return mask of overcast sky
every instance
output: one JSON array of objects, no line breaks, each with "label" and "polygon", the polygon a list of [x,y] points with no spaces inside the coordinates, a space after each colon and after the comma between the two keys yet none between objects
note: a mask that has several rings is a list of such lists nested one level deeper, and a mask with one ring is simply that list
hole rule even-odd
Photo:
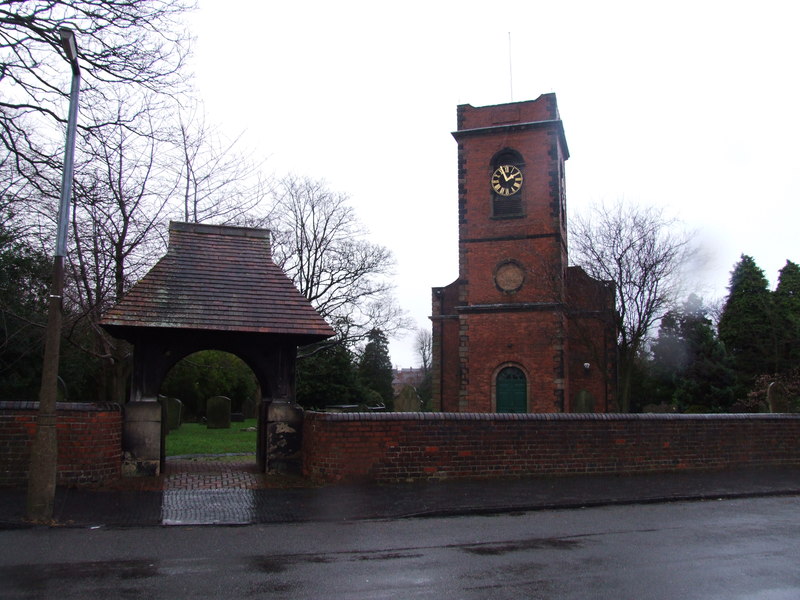
[{"label": "overcast sky", "polygon": [[[202,0],[190,23],[197,40],[194,64],[197,87],[209,120],[233,137],[244,131],[243,145],[266,158],[266,169],[326,179],[331,189],[347,193],[373,239],[391,249],[397,261],[397,299],[419,326],[429,327],[431,287],[449,285],[457,276],[457,234],[456,111],[457,104],[486,105],[534,99],[543,93],[556,92],[571,157],[566,165],[568,214],[579,213],[593,202],[622,200],[661,207],[684,222],[711,257],[706,270],[698,274],[698,290],[710,299],[723,297],[732,267],[742,253],[751,254],[773,284],[786,259],[800,261],[798,238],[800,187],[800,4],[792,1],[582,2],[407,0],[401,3],[332,1]],[[418,365],[410,335],[391,344],[392,362],[400,368]]]}]

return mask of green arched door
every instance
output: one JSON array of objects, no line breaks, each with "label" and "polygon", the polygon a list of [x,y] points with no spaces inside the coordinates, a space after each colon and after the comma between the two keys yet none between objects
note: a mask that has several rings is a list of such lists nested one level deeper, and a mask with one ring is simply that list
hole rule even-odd
[{"label": "green arched door", "polygon": [[522,370],[516,367],[505,367],[498,373],[496,383],[496,410],[500,413],[523,413],[527,412],[527,383],[525,375]]}]

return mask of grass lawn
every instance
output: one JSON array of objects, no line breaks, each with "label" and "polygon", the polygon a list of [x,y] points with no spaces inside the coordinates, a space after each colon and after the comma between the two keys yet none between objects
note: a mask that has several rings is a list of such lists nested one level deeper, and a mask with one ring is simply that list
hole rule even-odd
[{"label": "grass lawn", "polygon": [[205,424],[195,423],[185,423],[178,429],[169,433],[166,438],[166,456],[174,456],[195,454],[256,453],[257,431],[241,431],[245,429],[257,426],[257,419],[250,419],[243,422],[231,423],[230,429],[208,429]]}]

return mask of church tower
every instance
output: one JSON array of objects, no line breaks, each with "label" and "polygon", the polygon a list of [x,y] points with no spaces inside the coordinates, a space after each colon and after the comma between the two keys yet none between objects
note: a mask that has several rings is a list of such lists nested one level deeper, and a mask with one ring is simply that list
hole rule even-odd
[{"label": "church tower", "polygon": [[[576,359],[569,354],[583,345],[572,330],[587,307],[571,309],[570,281],[578,278],[585,287],[587,278],[568,269],[566,220],[565,165],[569,153],[554,94],[546,94],[532,101],[484,107],[458,106],[457,132],[452,133],[458,144],[459,278],[447,287],[432,289],[434,410],[462,412],[557,412],[575,410],[580,402],[570,397],[570,371]],[[587,350],[580,355],[588,372],[594,367],[597,386],[585,380],[581,388],[591,399],[589,409],[607,408],[609,364],[598,367],[596,351]],[[581,297],[594,314],[601,308],[608,314],[610,288],[590,279],[588,289],[601,292],[598,298]],[[601,354],[607,355],[607,340],[601,340],[597,347],[605,346]]]}]

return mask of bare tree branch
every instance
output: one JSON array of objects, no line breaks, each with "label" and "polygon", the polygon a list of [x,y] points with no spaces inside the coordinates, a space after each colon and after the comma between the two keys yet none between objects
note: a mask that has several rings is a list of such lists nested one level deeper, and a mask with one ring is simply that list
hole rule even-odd
[{"label": "bare tree branch", "polygon": [[574,216],[571,222],[570,241],[571,260],[595,279],[612,282],[616,288],[617,325],[619,341],[621,379],[620,404],[625,412],[629,406],[630,376],[634,360],[649,338],[653,329],[663,314],[673,307],[682,291],[684,270],[692,252],[689,236],[679,228],[679,221],[664,216],[663,210],[650,207],[633,206],[618,202],[611,205],[601,204],[593,206],[588,214]]},{"label": "bare tree branch", "polygon": [[141,90],[160,95],[176,95],[188,90],[182,68],[188,54],[189,36],[179,18],[194,6],[188,0],[1,0],[0,5],[0,148],[13,157],[16,170],[27,183],[42,193],[53,194],[47,182],[59,180],[52,171],[60,169],[70,72],[59,39],[58,28],[68,27],[76,31],[78,56],[82,74],[80,127],[85,130],[106,126],[107,122],[92,122],[85,118],[88,108],[102,105],[121,93],[131,99]]},{"label": "bare tree branch", "polygon": [[187,222],[213,222],[219,224],[249,223],[264,217],[259,211],[268,192],[268,185],[260,174],[264,164],[250,159],[251,154],[239,149],[240,137],[226,141],[206,121],[197,104],[190,111],[180,110],[178,122],[173,141],[180,157],[172,161],[173,168],[180,181],[178,191],[183,209],[183,219]]},{"label": "bare tree branch", "polygon": [[389,335],[408,326],[403,312],[395,305],[390,278],[393,273],[394,261],[388,249],[365,239],[366,233],[356,217],[346,195],[330,191],[324,182],[290,175],[278,182],[275,192],[276,200],[268,221],[273,234],[274,260],[293,281],[299,290],[336,329],[340,340],[357,341],[365,338],[370,330],[377,328]]}]

